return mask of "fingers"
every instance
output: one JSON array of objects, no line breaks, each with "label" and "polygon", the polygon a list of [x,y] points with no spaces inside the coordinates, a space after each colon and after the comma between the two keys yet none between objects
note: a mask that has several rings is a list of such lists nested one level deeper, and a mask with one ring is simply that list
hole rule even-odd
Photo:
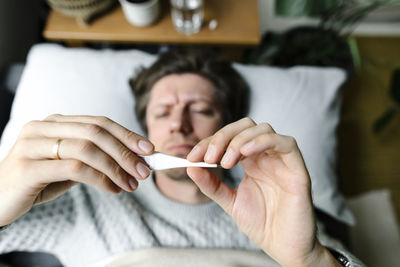
[{"label": "fingers", "polygon": [[194,182],[205,195],[217,203],[229,214],[231,214],[232,208],[234,203],[236,191],[230,188],[219,179],[218,179],[216,175],[210,171],[206,169],[202,168],[189,167],[187,169],[187,173],[191,178]]},{"label": "fingers", "polygon": [[212,136],[203,140],[196,145],[192,150],[187,157],[188,160],[193,161],[199,161],[203,159],[209,163],[216,163],[221,157],[229,143],[233,138],[245,129],[252,127],[256,125],[254,121],[248,118],[245,118],[230,124],[224,127],[218,131]]},{"label": "fingers", "polygon": [[228,146],[224,155],[221,160],[221,165],[225,168],[231,168],[236,165],[242,156],[248,156],[250,155],[245,155],[241,152],[241,148],[253,140],[257,139],[261,135],[276,135],[275,132],[269,124],[264,123],[245,129],[233,138],[230,142]]},{"label": "fingers", "polygon": [[[83,139],[63,139],[59,146],[58,154],[61,159],[73,159],[78,160],[109,177],[115,184],[127,191],[131,191],[137,188],[137,179],[143,179],[147,177],[150,172],[146,172],[146,166],[142,159],[135,156],[134,153],[128,150],[121,156],[125,158],[120,162],[118,162],[90,141]],[[36,138],[34,139],[25,139],[16,146],[16,149],[20,150],[18,154],[23,154],[28,158],[37,160],[44,159],[53,159],[51,147],[56,143],[57,139],[51,138]],[[132,164],[127,164],[130,162],[135,162]]]},{"label": "fingers", "polygon": [[[137,182],[133,177],[137,179],[144,179],[149,176],[150,170],[142,158],[135,154],[145,155],[154,152],[154,146],[145,138],[130,131],[118,124],[104,117],[82,116],[73,116],[51,115],[44,121],[32,121],[25,126],[22,136],[24,153],[28,153],[26,147],[32,147],[31,158],[39,159],[44,158],[48,159],[54,157],[51,149],[54,145],[57,139],[62,139],[59,150],[60,158],[77,159],[104,173],[122,188],[131,190],[131,184],[137,184]],[[44,141],[38,142],[39,139]]]},{"label": "fingers", "polygon": [[[249,157],[260,153],[266,153],[270,155],[278,155],[282,158],[286,165],[290,162],[290,166],[292,166],[292,170],[307,172],[303,158],[294,137],[276,134],[261,134],[243,146],[242,146],[240,150],[241,154],[245,157]],[[269,164],[268,160],[265,159],[260,162],[262,166],[268,166]],[[241,163],[248,166],[248,162],[243,162]]]},{"label": "fingers", "polygon": [[293,151],[297,144],[294,138],[290,136],[286,136],[277,134],[271,134],[265,133],[267,134],[262,134],[253,139],[239,148],[241,153],[245,156],[247,156],[264,151],[271,151],[283,153],[288,153]]},{"label": "fingers", "polygon": [[[106,117],[90,116],[69,116],[54,114],[47,117],[44,121],[55,122],[71,122],[84,123],[90,125],[96,125],[103,129],[107,131],[116,138],[123,144],[136,153],[140,155],[146,155],[150,154],[154,151],[154,147],[151,142],[148,141],[148,139],[133,132],[118,124]],[[100,130],[93,126],[93,129],[89,129],[90,132],[92,130],[95,134]]]},{"label": "fingers", "polygon": [[80,161],[66,159],[64,160],[56,160],[34,161],[25,164],[29,165],[29,169],[32,173],[26,177],[38,177],[36,181],[24,181],[29,184],[30,183],[35,187],[38,183],[44,185],[71,180],[71,181],[83,183],[94,186],[104,191],[112,193],[119,193],[122,189],[113,182],[109,177]]},{"label": "fingers", "polygon": [[93,141],[98,137],[103,137],[108,134],[134,152],[140,155],[147,155],[152,153],[155,147],[144,137],[130,131],[118,124],[104,117],[75,116],[52,115],[41,121],[31,121],[26,124],[21,134],[21,137],[43,137],[78,138],[85,138]]},{"label": "fingers", "polygon": [[195,146],[187,158],[192,161],[199,161],[204,160],[209,163],[215,163],[219,161],[222,167],[229,169],[236,165],[242,156],[246,156],[273,148],[286,149],[286,144],[279,144],[288,141],[283,138],[275,138],[278,136],[270,125],[266,123],[256,125],[252,120],[246,118],[228,125],[218,131],[215,135],[203,140]]}]

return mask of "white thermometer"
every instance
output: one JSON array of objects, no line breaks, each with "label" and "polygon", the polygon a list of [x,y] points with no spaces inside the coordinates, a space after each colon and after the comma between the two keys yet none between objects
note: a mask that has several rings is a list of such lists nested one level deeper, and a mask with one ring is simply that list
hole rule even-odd
[{"label": "white thermometer", "polygon": [[156,171],[161,170],[176,168],[191,167],[195,167],[216,168],[220,166],[217,164],[211,164],[204,162],[191,162],[185,159],[169,155],[159,152],[154,152],[153,154],[146,156],[141,156],[149,166],[151,169]]}]

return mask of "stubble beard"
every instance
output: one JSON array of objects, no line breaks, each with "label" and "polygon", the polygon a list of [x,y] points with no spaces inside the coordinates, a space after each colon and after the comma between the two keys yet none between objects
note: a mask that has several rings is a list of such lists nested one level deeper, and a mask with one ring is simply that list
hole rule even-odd
[{"label": "stubble beard", "polygon": [[174,169],[168,169],[164,171],[164,174],[169,178],[172,180],[179,182],[184,182],[191,181],[191,180],[187,174],[186,169],[187,168],[176,168]]},{"label": "stubble beard", "polygon": [[[169,178],[174,181],[181,182],[192,182],[192,181],[188,175],[187,176],[186,168],[176,168],[172,169],[168,169],[163,171],[165,175]],[[187,154],[176,154],[174,156],[186,159]]]}]

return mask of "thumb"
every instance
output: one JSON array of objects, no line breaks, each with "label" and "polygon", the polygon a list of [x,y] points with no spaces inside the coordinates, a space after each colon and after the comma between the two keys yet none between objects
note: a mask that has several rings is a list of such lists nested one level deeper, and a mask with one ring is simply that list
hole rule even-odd
[{"label": "thumb", "polygon": [[232,189],[225,184],[213,173],[209,170],[204,168],[192,167],[187,167],[187,173],[188,175],[198,187],[201,191],[204,194],[222,207],[228,214],[232,215],[232,211],[233,205],[235,201],[236,195],[236,190]]}]

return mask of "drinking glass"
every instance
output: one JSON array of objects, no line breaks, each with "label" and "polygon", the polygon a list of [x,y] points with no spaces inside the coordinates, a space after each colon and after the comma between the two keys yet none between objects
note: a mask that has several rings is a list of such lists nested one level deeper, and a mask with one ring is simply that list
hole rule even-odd
[{"label": "drinking glass", "polygon": [[193,34],[199,32],[203,23],[203,19],[204,13],[203,0],[170,0],[171,6],[171,14],[173,23],[175,28],[180,32],[188,35]]}]

